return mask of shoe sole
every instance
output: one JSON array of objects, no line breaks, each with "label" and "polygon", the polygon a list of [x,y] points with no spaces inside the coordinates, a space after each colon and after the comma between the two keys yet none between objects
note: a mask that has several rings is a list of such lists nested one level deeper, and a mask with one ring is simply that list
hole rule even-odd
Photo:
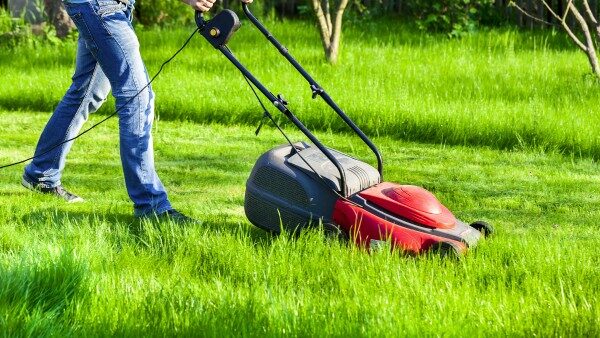
[{"label": "shoe sole", "polygon": [[202,221],[191,218],[185,219],[181,219],[176,217],[172,217],[168,215],[164,215],[148,214],[150,215],[136,216],[135,217],[138,221],[145,222],[159,223],[164,222],[168,222],[179,225],[202,225],[203,223]]},{"label": "shoe sole", "polygon": [[[23,187],[27,188],[29,190],[42,194],[51,194],[49,193],[45,193],[38,189],[24,178],[23,177],[21,183]],[[79,203],[84,202],[84,199],[78,196],[75,198],[71,200],[67,200],[63,198],[60,196],[55,195],[55,196],[60,198],[66,202],[69,203]]]}]

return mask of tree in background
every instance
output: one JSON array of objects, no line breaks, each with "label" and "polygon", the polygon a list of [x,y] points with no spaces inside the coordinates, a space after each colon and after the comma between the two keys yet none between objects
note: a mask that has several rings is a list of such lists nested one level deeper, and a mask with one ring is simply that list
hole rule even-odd
[{"label": "tree in background", "polygon": [[66,37],[71,31],[74,27],[74,24],[66,12],[63,5],[61,0],[44,0],[44,10],[49,20],[56,29],[56,36],[60,38]]},{"label": "tree in background", "polygon": [[[600,79],[600,67],[597,56],[596,45],[600,36],[600,24],[591,7],[588,0],[578,1],[576,5],[573,0],[568,0],[561,13],[553,9],[550,3],[545,0],[540,0],[540,2],[557,21],[562,29],[567,33],[570,38],[587,57],[592,71],[595,76]],[[511,1],[510,5],[513,6],[526,15],[538,21],[551,25],[551,24],[536,16],[524,8]],[[568,20],[574,17],[574,24],[570,26]],[[590,25],[593,26],[594,32],[590,29]]]},{"label": "tree in background", "polygon": [[339,48],[342,30],[342,18],[347,5],[348,5],[348,0],[311,0],[311,3],[316,16],[321,38],[327,60],[331,63],[336,63],[339,55]]}]

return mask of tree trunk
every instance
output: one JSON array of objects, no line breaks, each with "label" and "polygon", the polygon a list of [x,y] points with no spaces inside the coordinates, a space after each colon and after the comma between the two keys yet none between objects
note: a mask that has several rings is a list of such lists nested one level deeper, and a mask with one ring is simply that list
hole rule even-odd
[{"label": "tree trunk", "polygon": [[45,12],[49,20],[56,29],[56,33],[59,38],[65,38],[75,26],[65,10],[62,4],[62,0],[44,0]]},{"label": "tree trunk", "polygon": [[588,25],[585,19],[581,14],[577,8],[570,1],[569,6],[573,15],[579,24],[583,33],[585,40],[586,49],[584,50],[588,57],[589,62],[593,72],[600,79],[600,67],[597,56],[595,48],[595,44],[593,39]]},{"label": "tree trunk", "polygon": [[[539,0],[546,9],[555,19],[579,49],[586,54],[593,74],[600,80],[600,66],[596,50],[596,45],[597,41],[593,38],[588,21],[593,24],[597,34],[600,38],[600,26],[589,4],[588,0],[583,0],[583,13],[587,14],[587,19],[583,16],[582,11],[578,8],[579,4],[574,4],[574,0],[569,0],[563,5],[562,0],[558,2],[557,10],[553,8],[553,2],[546,0]],[[529,18],[538,21],[543,21],[543,20],[521,7],[513,0],[509,3],[519,11],[518,12],[523,14]],[[582,34],[584,39],[579,39]]]},{"label": "tree trunk", "polygon": [[329,49],[325,51],[327,60],[331,63],[333,64],[337,63],[337,61],[339,53],[339,45],[331,45]]},{"label": "tree trunk", "polygon": [[342,28],[342,19],[344,11],[348,3],[348,0],[340,0],[336,7],[332,18],[331,8],[336,6],[330,6],[330,0],[312,0],[311,2],[316,16],[322,42],[326,57],[330,63],[335,64],[338,59]]}]

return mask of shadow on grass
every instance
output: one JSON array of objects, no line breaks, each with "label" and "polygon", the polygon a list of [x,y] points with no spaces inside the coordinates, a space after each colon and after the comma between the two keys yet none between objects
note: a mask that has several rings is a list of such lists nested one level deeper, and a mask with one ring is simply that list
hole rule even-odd
[{"label": "shadow on grass", "polygon": [[[600,159],[600,144],[594,140],[584,139],[580,140],[569,136],[556,136],[556,130],[551,127],[542,128],[521,124],[500,126],[492,128],[469,129],[460,121],[459,125],[442,123],[437,119],[429,120],[425,119],[403,118],[393,121],[375,123],[359,116],[354,116],[356,122],[367,135],[376,135],[387,136],[393,139],[424,144],[441,144],[453,146],[487,147],[500,150],[531,149],[571,156],[596,160]],[[193,123],[256,126],[260,120],[260,116],[255,109],[240,109],[234,114],[221,109],[205,110],[196,110],[187,102],[169,102],[164,104],[158,103],[156,109],[160,114],[160,119],[166,121],[188,121]],[[0,97],[0,108],[12,111],[29,110],[51,112],[58,102],[43,98],[31,99],[40,96],[30,92],[18,97]],[[304,114],[301,121],[311,130],[318,132],[330,131],[343,136],[352,135],[345,124],[338,121],[333,115],[326,117],[322,114]],[[113,113],[114,103],[107,103],[95,114],[97,119]],[[379,115],[381,111],[364,111],[364,116]],[[291,125],[284,119],[278,119],[284,129]],[[84,128],[90,127],[89,122]]]},{"label": "shadow on grass", "polygon": [[43,224],[48,224],[49,222],[58,228],[63,225],[68,224],[73,224],[75,225],[88,223],[90,224],[102,222],[121,224],[132,224],[135,220],[134,216],[121,213],[99,214],[94,212],[76,211],[65,211],[57,209],[45,208],[33,211],[21,217],[21,221],[26,225]]},{"label": "shadow on grass", "polygon": [[31,212],[21,217],[22,223],[35,229],[37,224],[40,227],[50,225],[56,229],[60,229],[67,225],[80,225],[89,224],[91,228],[102,223],[109,224],[111,229],[118,231],[119,226],[123,226],[136,242],[146,244],[143,238],[162,236],[176,238],[187,231],[196,230],[203,230],[213,233],[221,233],[247,236],[254,245],[269,245],[277,235],[265,231],[246,223],[235,220],[231,217],[219,216],[215,219],[203,220],[201,225],[189,224],[180,224],[170,221],[151,219],[141,219],[127,213],[115,212],[100,214],[94,212],[80,211],[67,211],[47,208]]},{"label": "shadow on grass", "polygon": [[28,191],[23,188],[23,191],[15,191],[11,189],[12,190],[4,191],[0,191],[0,198],[4,197],[9,198],[13,198],[19,196],[25,196],[30,194],[33,192]]},{"label": "shadow on grass", "polygon": [[[82,290],[88,276],[88,268],[86,262],[79,260],[70,250],[63,250],[57,255],[43,251],[41,252],[25,252],[17,255],[10,264],[0,265],[0,304],[2,304],[3,315],[0,319],[0,325],[5,336],[21,336],[25,331],[29,335],[38,336],[55,335],[64,336],[63,327],[56,324],[70,304],[81,295]],[[61,333],[48,334],[53,331]]]}]

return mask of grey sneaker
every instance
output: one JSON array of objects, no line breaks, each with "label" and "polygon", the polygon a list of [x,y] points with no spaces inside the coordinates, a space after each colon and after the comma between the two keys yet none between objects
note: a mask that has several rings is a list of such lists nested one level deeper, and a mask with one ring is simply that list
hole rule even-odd
[{"label": "grey sneaker", "polygon": [[84,200],[80,197],[74,194],[67,191],[60,185],[56,187],[49,187],[43,183],[32,183],[27,180],[26,177],[23,177],[21,182],[24,187],[30,190],[41,193],[46,194],[53,195],[60,198],[64,200],[68,203],[74,203],[83,202]]},{"label": "grey sneaker", "polygon": [[140,219],[145,219],[156,220],[160,222],[165,221],[170,221],[174,223],[183,225],[186,224],[200,225],[202,222],[193,218],[189,217],[174,209],[170,209],[160,214],[154,214],[142,216],[141,215]]}]

